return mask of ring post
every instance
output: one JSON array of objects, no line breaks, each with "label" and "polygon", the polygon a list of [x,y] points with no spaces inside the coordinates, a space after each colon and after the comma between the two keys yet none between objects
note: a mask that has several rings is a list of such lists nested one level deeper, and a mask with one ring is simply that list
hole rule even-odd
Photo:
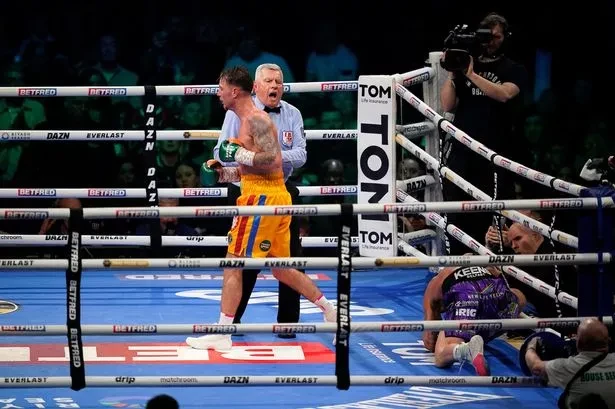
[{"label": "ring post", "polygon": [[[609,316],[613,314],[613,301],[614,287],[613,282],[614,268],[612,263],[599,262],[595,265],[578,265],[578,316]],[[614,249],[613,231],[614,223],[613,210],[600,206],[595,210],[582,210],[578,222],[578,252],[596,252],[600,254],[604,251],[613,255]],[[588,188],[581,191],[581,197],[593,197],[600,198],[613,197],[615,190],[611,187],[601,186],[594,188]]]},{"label": "ring post", "polygon": [[[358,170],[358,191],[357,204],[378,203],[392,203],[396,201],[396,145],[395,141],[396,119],[396,97],[394,76],[360,76],[358,90],[358,136],[357,148]],[[358,214],[359,250],[361,256],[370,256],[374,257],[393,256],[397,255],[397,214]]]},{"label": "ring post", "polygon": [[[447,77],[446,71],[441,67],[440,62],[443,54],[440,50],[436,52],[430,52],[427,62],[429,66],[433,69],[433,77],[428,81],[423,82],[423,88],[424,102],[436,112],[441,113],[442,109],[440,98],[440,90]],[[428,133],[425,138],[425,151],[433,157],[438,158],[440,150],[440,129],[434,126],[434,129]],[[443,201],[442,184],[436,179],[436,183],[426,188],[424,194],[424,201],[429,202]],[[438,232],[439,240],[435,240],[436,245],[431,247],[431,256],[446,254],[444,247],[445,239],[445,234],[442,232]]]},{"label": "ring post", "polygon": [[349,359],[350,313],[351,272],[352,268],[351,243],[351,228],[353,221],[353,208],[351,204],[341,204],[341,220],[338,241],[338,252],[339,256],[338,267],[337,300],[336,360],[335,371],[337,379],[337,388],[341,390],[348,390],[350,386]]},{"label": "ring post", "polygon": [[[150,207],[159,208],[159,195],[157,186],[156,167],[156,144],[157,138],[156,129],[157,93],[155,86],[145,86],[143,102],[144,104],[144,117],[145,121],[144,128],[145,135],[144,142],[144,154],[146,169],[145,182],[146,180],[146,201]],[[149,222],[151,241],[149,250],[151,255],[158,254],[161,247],[161,227],[158,218],[152,218]]]},{"label": "ring post", "polygon": [[83,218],[83,209],[70,209],[67,249],[68,268],[66,270],[67,310],[67,333],[70,362],[70,371],[71,389],[77,391],[85,388],[86,384],[82,338],[81,317],[81,302],[80,291],[82,270],[81,249],[81,233]]}]

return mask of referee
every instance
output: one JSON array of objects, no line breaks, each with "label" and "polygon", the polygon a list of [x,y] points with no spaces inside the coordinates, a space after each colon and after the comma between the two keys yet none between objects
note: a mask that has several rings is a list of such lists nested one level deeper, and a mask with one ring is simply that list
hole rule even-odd
[{"label": "referee", "polygon": [[[305,163],[307,158],[306,145],[302,115],[298,109],[285,101],[281,100],[283,93],[283,74],[281,68],[275,64],[263,64],[258,66],[255,73],[254,94],[253,98],[256,106],[266,111],[278,129],[278,137],[282,152],[283,170],[287,189],[291,196],[293,204],[300,203],[298,188],[288,180],[294,169],[302,167]],[[279,281],[279,303],[277,323],[298,323],[300,314],[300,295],[292,289]],[[235,138],[239,133],[240,121],[236,114],[227,110],[219,139],[213,153],[216,160],[220,161],[223,166],[234,166],[238,164],[221,162],[219,156],[219,149],[222,142],[230,138]],[[243,270],[243,280],[242,297],[234,319],[234,323],[240,323],[255,285],[259,270]],[[292,218],[290,226],[290,257],[302,257],[302,249],[299,234],[299,222],[298,218]],[[230,183],[228,187],[228,199],[230,205],[236,205],[236,201],[240,194],[239,184]],[[281,338],[295,338],[295,334],[277,334]]]}]

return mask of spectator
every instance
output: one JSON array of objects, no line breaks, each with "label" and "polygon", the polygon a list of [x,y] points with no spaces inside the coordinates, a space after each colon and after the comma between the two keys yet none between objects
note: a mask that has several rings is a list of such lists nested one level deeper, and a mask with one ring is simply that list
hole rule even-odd
[{"label": "spectator", "polygon": [[[505,224],[502,229],[502,236],[505,247],[510,247],[515,254],[550,254],[554,252],[548,240],[543,235],[528,228],[519,223],[513,223],[509,228]],[[555,317],[559,315],[555,302],[551,297],[521,281],[516,285],[525,295],[529,304],[528,311],[540,317]],[[560,290],[576,295],[576,270],[570,266],[558,266],[560,279]],[[551,286],[555,285],[554,266],[526,266],[521,269]],[[499,246],[499,234],[496,227],[490,226],[485,237],[486,245],[496,251]],[[538,221],[542,221],[542,216],[536,211],[521,211],[519,212]],[[561,305],[563,316],[576,316],[576,311],[566,305]],[[516,280],[514,277],[509,279]]]},{"label": "spectator", "polygon": [[538,337],[534,337],[528,344],[525,356],[525,360],[533,375],[544,378],[552,386],[564,389],[564,392],[560,398],[560,408],[575,408],[577,403],[584,395],[592,393],[598,394],[611,408],[615,408],[615,377],[612,372],[615,367],[615,353],[608,353],[610,340],[607,327],[601,322],[594,318],[583,320],[577,330],[576,342],[578,354],[572,357],[543,361],[537,353],[537,347]]},{"label": "spectator", "polygon": [[[455,112],[454,124],[473,138],[499,153],[509,157],[509,149],[513,146],[510,142],[514,136],[519,114],[521,110],[526,89],[526,69],[503,53],[508,34],[508,24],[505,18],[496,14],[490,14],[480,23],[480,27],[491,31],[492,38],[489,43],[482,45],[479,56],[470,59],[466,67],[449,67],[449,77],[442,86],[440,98],[444,112]],[[451,137],[451,150],[444,163],[458,174],[484,192],[493,193],[494,176],[487,161],[476,158],[476,154]],[[487,224],[488,213],[478,214],[449,214],[449,222],[453,223],[473,237],[479,236],[481,227]],[[510,172],[498,171],[498,199],[514,197],[514,186]],[[445,180],[443,193],[446,201],[461,201],[467,199],[467,194],[451,183]],[[465,248],[459,243],[451,240],[451,254],[464,254]]]},{"label": "spectator", "polygon": [[145,409],[179,409],[179,405],[176,399],[166,394],[161,394],[163,395],[158,395],[150,399],[146,404]]}]

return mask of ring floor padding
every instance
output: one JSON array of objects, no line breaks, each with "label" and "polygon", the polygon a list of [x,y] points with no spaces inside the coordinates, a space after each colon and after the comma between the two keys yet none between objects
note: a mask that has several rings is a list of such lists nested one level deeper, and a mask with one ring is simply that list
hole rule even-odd
[{"label": "ring floor padding", "polygon": [[[464,409],[545,408],[555,405],[559,391],[552,388],[420,387],[403,386],[353,386],[347,391],[339,391],[333,386],[232,387],[88,388],[78,392],[67,389],[0,389],[0,408],[144,408],[148,398],[165,392],[177,398],[181,408],[369,408],[414,408],[455,407],[463,405]],[[192,350],[184,344],[185,336],[84,336],[86,375],[112,376],[235,375],[334,375],[333,334],[299,334],[295,340],[282,340],[268,333],[234,337],[234,350],[228,354]],[[218,319],[222,271],[167,270],[154,272],[153,271],[87,271],[82,274],[82,324],[126,324],[215,323]],[[352,275],[352,318],[356,321],[422,320],[422,297],[429,272],[423,269],[357,272]],[[352,333],[350,337],[351,349],[351,375],[473,375],[473,368],[466,364],[440,370],[433,365],[433,356],[422,347],[421,332],[406,333]],[[0,315],[0,324],[66,324],[66,295],[64,271],[0,271],[1,299],[19,304],[17,312]],[[23,337],[0,337],[0,376],[69,376],[68,358],[64,350],[67,342],[65,336]],[[275,322],[277,310],[277,282],[265,271],[259,280],[243,319],[244,323]],[[493,375],[521,375],[516,349],[502,339],[496,339],[485,349]],[[336,271],[309,271],[331,301],[336,299]],[[307,301],[301,301],[301,322],[322,322],[322,312]]]}]

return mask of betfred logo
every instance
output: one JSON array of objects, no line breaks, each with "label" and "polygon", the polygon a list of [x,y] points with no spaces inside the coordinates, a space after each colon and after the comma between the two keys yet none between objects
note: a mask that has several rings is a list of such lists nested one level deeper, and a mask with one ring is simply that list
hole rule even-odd
[{"label": "betfred logo", "polygon": [[424,331],[424,324],[381,324],[381,332],[405,332]]},{"label": "betfred logo", "polygon": [[89,88],[88,91],[88,95],[91,96],[126,96],[127,94],[127,89],[125,88]]},{"label": "betfred logo", "polygon": [[237,216],[239,213],[238,209],[230,208],[204,208],[200,209],[195,209],[195,216],[200,217],[226,217]]},{"label": "betfred logo", "polygon": [[220,197],[222,194],[222,190],[218,188],[183,188],[183,197]]},{"label": "betfred logo", "polygon": [[126,195],[126,190],[122,189],[88,189],[88,196],[91,197],[125,197]]},{"label": "betfred logo", "polygon": [[465,211],[478,211],[476,212],[495,210],[502,210],[505,206],[503,202],[488,202],[484,203],[470,202],[462,202],[462,210]]},{"label": "betfred logo", "polygon": [[159,217],[159,210],[152,209],[150,210],[116,210],[116,217],[141,218],[154,218]]},{"label": "betfred logo", "polygon": [[357,186],[321,186],[320,189],[320,193],[324,195],[328,195],[329,194],[333,195],[338,194],[356,194],[358,189],[357,190]]},{"label": "betfred logo", "polygon": [[56,195],[56,190],[54,189],[18,189],[18,196],[31,197],[55,197]]},{"label": "betfred logo", "polygon": [[57,96],[57,88],[18,88],[18,96],[22,96],[43,97]]},{"label": "betfred logo", "polygon": [[216,95],[218,91],[219,87],[195,87],[189,86],[191,87],[184,87],[184,95]]},{"label": "betfred logo", "polygon": [[580,199],[556,199],[552,200],[540,200],[540,208],[558,209],[559,208],[583,208],[583,201]]},{"label": "betfred logo", "polygon": [[49,213],[47,211],[43,211],[13,210],[6,210],[4,213],[5,218],[10,219],[44,219],[48,217]]},{"label": "betfred logo", "polygon": [[274,211],[274,215],[314,215],[318,214],[318,207],[296,207],[276,207]]},{"label": "betfred logo", "polygon": [[[335,363],[335,354],[327,347],[317,342],[269,343],[234,343],[231,351],[224,353],[205,350],[196,350],[185,344],[167,343],[138,343],[111,343],[91,344],[83,346],[84,361],[88,364],[168,364],[262,364],[297,363],[318,363],[322,364]],[[19,364],[64,364],[69,362],[70,356],[69,347],[62,344],[33,344],[29,345],[17,344],[15,345],[3,345],[0,349],[0,365],[9,366]]]},{"label": "betfred logo", "polygon": [[358,82],[354,81],[355,82],[346,82],[324,83],[321,84],[321,91],[353,91],[358,89]]}]

